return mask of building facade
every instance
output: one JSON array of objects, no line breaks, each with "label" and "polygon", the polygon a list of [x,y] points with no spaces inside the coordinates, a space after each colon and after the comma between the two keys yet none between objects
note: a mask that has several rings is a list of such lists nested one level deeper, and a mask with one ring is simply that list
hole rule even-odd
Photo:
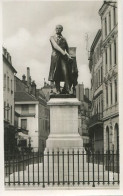
[{"label": "building facade", "polygon": [[[47,104],[44,93],[43,92],[36,89],[36,85],[34,81],[31,81],[30,70],[29,66],[27,69],[27,81],[25,75],[22,76],[22,80],[16,77],[15,78],[16,83],[15,84],[15,110],[18,115],[19,113],[18,121],[18,125],[20,129],[18,143],[20,143],[24,144],[24,140],[25,142],[27,147],[31,147],[32,148],[36,151],[38,150],[43,151],[45,147],[46,143],[46,140],[49,134],[49,107],[48,109]],[[27,133],[26,135],[24,130],[28,130],[28,136]]]},{"label": "building facade", "polygon": [[12,67],[12,62],[10,54],[9,54],[5,48],[3,48],[3,83],[3,88],[4,106],[4,141],[4,147],[6,151],[10,150],[10,151],[14,150],[14,146],[16,146],[16,141],[15,137],[16,131],[14,124],[14,111],[15,113],[14,104],[14,76],[17,72],[13,66]]},{"label": "building facade", "polygon": [[91,93],[90,89],[86,88],[84,90],[84,84],[82,83],[83,84],[78,84],[76,87],[76,96],[81,103],[80,107],[79,105],[78,116],[78,131],[83,140],[83,147],[87,147],[86,146],[89,142],[89,136],[87,124],[90,116],[91,106]]},{"label": "building facade", "polygon": [[90,139],[90,147],[96,151],[102,151],[104,147],[103,132],[103,72],[102,53],[101,49],[102,45],[102,31],[100,30],[99,29],[95,37],[90,50],[89,67],[91,74],[91,83],[92,97],[92,101],[91,116],[89,120],[88,126]]},{"label": "building facade", "polygon": [[119,150],[119,112],[118,105],[119,107],[118,90],[118,29],[117,8],[117,4],[118,3],[114,2],[105,1],[99,11],[99,14],[101,18],[102,30],[102,47],[103,67],[103,101],[104,99],[103,106],[103,112],[104,132],[104,150],[106,151],[115,150]]}]

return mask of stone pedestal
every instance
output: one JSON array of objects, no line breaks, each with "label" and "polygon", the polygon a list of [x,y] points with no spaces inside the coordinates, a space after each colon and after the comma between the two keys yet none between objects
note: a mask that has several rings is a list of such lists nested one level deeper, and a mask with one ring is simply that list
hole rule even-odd
[{"label": "stone pedestal", "polygon": [[61,97],[57,98],[58,97],[54,98],[51,98],[48,104],[50,107],[50,134],[46,142],[46,148],[51,150],[52,149],[63,149],[65,148],[70,149],[72,148],[77,149],[75,148],[79,149],[83,147],[83,143],[81,138],[78,132],[78,107],[80,104],[80,103],[77,98],[59,98]]}]

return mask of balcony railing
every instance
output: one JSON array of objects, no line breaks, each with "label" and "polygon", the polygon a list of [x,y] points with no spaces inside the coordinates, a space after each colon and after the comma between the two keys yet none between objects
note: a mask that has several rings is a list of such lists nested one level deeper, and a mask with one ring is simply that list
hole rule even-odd
[{"label": "balcony railing", "polygon": [[100,113],[93,115],[89,120],[88,125],[89,127],[94,125],[98,123],[101,123],[102,121],[102,117],[103,117],[102,113]]}]

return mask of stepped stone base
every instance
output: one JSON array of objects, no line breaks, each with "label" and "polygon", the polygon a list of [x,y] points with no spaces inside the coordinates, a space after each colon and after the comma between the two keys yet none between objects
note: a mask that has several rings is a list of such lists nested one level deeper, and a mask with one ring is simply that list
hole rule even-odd
[{"label": "stepped stone base", "polygon": [[74,135],[70,134],[72,135],[68,134],[59,134],[61,135],[55,134],[51,134],[48,138],[48,140],[46,142],[46,148],[49,149],[66,149],[64,148],[70,149],[74,148],[75,149],[81,149],[82,147],[82,139],[81,139],[79,134],[72,134]]}]

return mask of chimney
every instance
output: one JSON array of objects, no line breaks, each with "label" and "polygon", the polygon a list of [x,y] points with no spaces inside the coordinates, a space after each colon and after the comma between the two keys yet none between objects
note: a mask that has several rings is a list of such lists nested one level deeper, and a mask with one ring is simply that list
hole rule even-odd
[{"label": "chimney", "polygon": [[89,100],[89,88],[85,88],[85,95]]},{"label": "chimney", "polygon": [[29,78],[29,83],[31,86],[31,75]]},{"label": "chimney", "polygon": [[31,85],[31,91],[32,95],[36,96],[36,85],[34,80]]},{"label": "chimney", "polygon": [[30,77],[30,69],[31,68],[27,67],[27,85],[29,85]]},{"label": "chimney", "polygon": [[10,64],[11,62],[11,57],[9,53],[7,55],[7,59]]},{"label": "chimney", "polygon": [[26,81],[26,77],[24,73],[22,76],[22,81]]},{"label": "chimney", "polygon": [[80,84],[80,101],[84,101],[84,84],[82,84],[84,83]]},{"label": "chimney", "polygon": [[7,59],[7,51],[4,47],[4,55]]}]

